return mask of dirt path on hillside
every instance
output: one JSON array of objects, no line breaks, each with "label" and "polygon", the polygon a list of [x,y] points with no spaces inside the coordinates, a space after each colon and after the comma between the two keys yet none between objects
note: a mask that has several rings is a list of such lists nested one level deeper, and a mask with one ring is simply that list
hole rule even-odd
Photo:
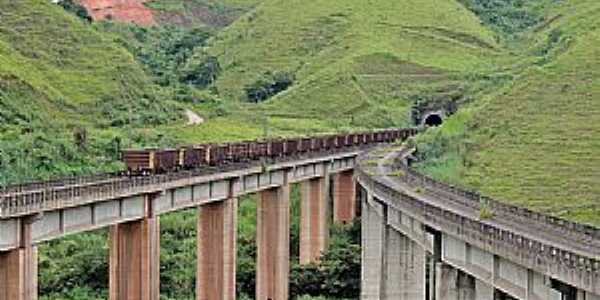
[{"label": "dirt path on hillside", "polygon": [[187,109],[186,109],[185,113],[188,120],[187,125],[197,125],[201,124],[205,122],[204,118],[203,118],[191,110]]}]

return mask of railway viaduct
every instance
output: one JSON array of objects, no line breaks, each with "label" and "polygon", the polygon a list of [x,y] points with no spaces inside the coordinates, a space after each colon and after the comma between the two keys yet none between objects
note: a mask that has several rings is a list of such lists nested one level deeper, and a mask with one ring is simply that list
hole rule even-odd
[{"label": "railway viaduct", "polygon": [[597,229],[546,216],[500,203],[477,194],[439,183],[410,169],[406,163],[410,150],[383,147],[373,150],[344,147],[333,153],[319,153],[268,163],[237,164],[213,170],[197,170],[134,178],[102,175],[36,184],[6,189],[0,196],[0,300],[31,300],[37,298],[37,244],[63,236],[109,226],[110,261],[109,300],[157,300],[159,296],[159,215],[183,209],[197,209],[198,221],[197,299],[235,299],[237,198],[244,194],[257,193],[257,300],[279,300],[288,298],[289,246],[289,205],[290,183],[300,183],[302,194],[300,261],[313,262],[327,246],[329,218],[333,215],[333,222],[348,222],[354,218],[357,202],[362,206],[362,299],[400,299],[475,300],[508,299],[538,300],[555,299],[600,300],[600,233]]}]

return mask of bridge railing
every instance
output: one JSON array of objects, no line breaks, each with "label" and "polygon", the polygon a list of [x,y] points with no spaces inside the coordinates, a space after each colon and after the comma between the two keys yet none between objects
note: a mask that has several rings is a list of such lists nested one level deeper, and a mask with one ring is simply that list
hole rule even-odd
[{"label": "bridge railing", "polygon": [[[433,227],[442,228],[446,232],[485,250],[495,253],[502,253],[513,261],[545,274],[551,274],[564,279],[568,282],[574,283],[587,282],[589,289],[598,289],[592,284],[600,281],[600,262],[597,256],[591,254],[587,256],[568,251],[556,246],[544,243],[480,221],[471,219],[453,212],[427,203],[394,189],[360,168],[357,171],[361,182],[366,185],[379,196],[395,202],[403,211],[407,211],[422,218],[425,223]],[[418,172],[406,170],[414,180],[436,184],[425,176],[421,176]],[[461,195],[469,194],[466,190],[456,192]],[[445,186],[450,190],[455,191],[455,187]]]},{"label": "bridge railing", "polygon": [[[123,176],[116,173],[109,173],[80,177],[75,177],[42,182],[36,182],[8,187],[0,189],[0,219],[3,219],[39,213],[44,211],[102,201],[147,193],[158,192],[169,188],[169,184],[176,185],[178,181],[201,176],[232,171],[254,166],[260,166],[265,162],[259,161],[244,161],[213,167],[207,166],[191,170],[182,170],[165,174],[158,174],[140,177]],[[357,147],[346,147],[278,158],[268,161],[273,164],[302,159],[324,157],[350,151],[364,150],[373,146],[369,145],[362,145]]]},{"label": "bridge railing", "polygon": [[537,212],[531,210],[526,208],[513,205],[482,195],[478,192],[469,190],[459,187],[441,182],[421,173],[410,167],[405,163],[405,159],[399,157],[394,163],[394,167],[401,170],[406,175],[401,179],[410,184],[417,184],[425,188],[429,191],[450,200],[471,208],[479,210],[485,206],[494,216],[501,219],[529,224],[538,229],[547,231],[549,230],[557,234],[587,245],[598,253],[600,253],[600,229],[592,226],[571,221]]}]

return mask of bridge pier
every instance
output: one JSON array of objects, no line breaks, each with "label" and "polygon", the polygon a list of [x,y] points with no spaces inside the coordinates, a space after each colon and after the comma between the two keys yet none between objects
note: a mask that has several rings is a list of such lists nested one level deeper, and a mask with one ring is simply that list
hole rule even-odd
[{"label": "bridge pier", "polygon": [[381,299],[382,295],[383,265],[386,236],[386,221],[384,217],[385,213],[385,207],[373,200],[372,195],[368,194],[362,199],[363,207],[361,222],[362,223],[361,230],[362,258],[361,291],[361,300]]},{"label": "bridge pier", "polygon": [[36,300],[38,295],[38,278],[37,274],[38,268],[37,247],[31,243],[31,224],[27,218],[21,219],[21,245],[19,248],[5,252],[0,252],[0,300]]},{"label": "bridge pier", "polygon": [[437,264],[436,273],[437,276],[436,281],[436,299],[451,300],[494,300],[494,289],[485,285],[472,276],[447,264],[441,262]]},{"label": "bridge pier", "polygon": [[356,215],[356,182],[354,178],[354,174],[352,170],[338,173],[334,176],[333,193],[333,218],[335,223],[341,223],[346,224],[352,222]]},{"label": "bridge pier", "polygon": [[236,299],[236,250],[237,228],[237,198],[231,198],[224,201],[216,202],[203,205],[198,208],[198,217],[197,256],[198,260],[197,271],[197,284],[196,299],[201,300],[232,300]]},{"label": "bridge pier", "polygon": [[392,228],[388,226],[386,229],[385,254],[383,281],[383,295],[382,299],[406,300],[419,299],[425,299],[426,291],[426,251],[406,236]]},{"label": "bridge pier", "polygon": [[289,227],[290,189],[286,179],[283,186],[259,192],[257,203],[257,251],[256,300],[284,300],[288,299],[289,271]]},{"label": "bridge pier", "polygon": [[305,264],[318,261],[322,254],[322,252],[326,250],[329,237],[328,210],[329,205],[327,200],[328,182],[328,177],[322,177],[301,182],[301,203],[300,236],[300,247],[299,256],[301,264]]},{"label": "bridge pier", "polygon": [[111,226],[109,234],[110,243],[109,300],[158,300],[160,296],[159,275],[159,252],[160,242],[159,217],[152,215],[151,196],[148,196],[145,202],[146,217],[140,220],[132,221]]}]

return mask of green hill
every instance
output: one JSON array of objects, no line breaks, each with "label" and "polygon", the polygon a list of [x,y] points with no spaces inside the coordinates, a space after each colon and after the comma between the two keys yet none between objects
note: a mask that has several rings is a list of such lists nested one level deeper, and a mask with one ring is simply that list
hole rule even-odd
[{"label": "green hill", "polygon": [[223,99],[247,102],[246,88],[270,73],[284,72],[294,77],[294,85],[260,105],[247,105],[243,108],[252,112],[263,110],[276,122],[286,120],[293,123],[299,119],[309,119],[333,127],[409,125],[410,108],[417,99],[427,98],[436,93],[443,94],[453,90],[459,90],[458,98],[463,98],[476,80],[474,74],[494,73],[506,59],[502,49],[496,44],[493,32],[482,26],[474,14],[455,1],[369,1],[287,1],[267,0],[214,38],[207,51],[217,56],[224,70],[215,84]]},{"label": "green hill", "polygon": [[[157,94],[157,88],[129,52],[110,37],[96,30],[87,23],[68,14],[60,7],[41,0],[8,1],[2,0],[0,6],[0,93],[0,183],[8,181],[105,168],[111,168],[115,137],[111,132],[124,126],[145,126],[162,124],[179,118],[179,114],[173,104]],[[74,135],[78,135],[80,140],[76,146]]]},{"label": "green hill", "polygon": [[492,196],[559,216],[593,224],[600,225],[600,187],[597,183],[600,178],[600,109],[600,54],[600,34],[597,29],[599,25],[600,2],[580,0],[560,3],[543,10],[543,20],[523,34],[520,46],[514,50],[527,55],[532,63],[525,66],[515,74],[515,80],[495,93],[486,95],[454,117],[443,128],[432,132],[422,139],[421,154],[430,160],[422,167],[441,178],[474,187]]}]

